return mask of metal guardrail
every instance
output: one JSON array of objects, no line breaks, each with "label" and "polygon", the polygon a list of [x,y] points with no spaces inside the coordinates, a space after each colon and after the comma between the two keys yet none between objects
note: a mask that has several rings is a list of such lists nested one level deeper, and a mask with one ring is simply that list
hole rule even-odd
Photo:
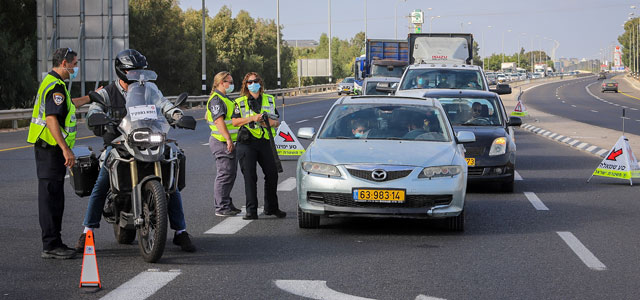
[{"label": "metal guardrail", "polygon": [[[264,92],[276,96],[296,96],[319,92],[323,92],[335,90],[337,89],[337,84],[325,84],[321,85],[316,85],[292,88],[268,90]],[[33,108],[28,108],[26,109],[0,110],[0,120],[8,120],[12,121],[12,128],[18,128],[18,120],[30,119],[33,112]],[[195,106],[204,106],[209,98],[208,94],[201,96],[190,96],[187,101],[189,109]],[[84,117],[88,111],[88,106],[83,106],[76,111],[80,118]],[[239,97],[239,93],[230,93],[229,97]],[[169,101],[177,98],[177,96],[168,96]]]}]

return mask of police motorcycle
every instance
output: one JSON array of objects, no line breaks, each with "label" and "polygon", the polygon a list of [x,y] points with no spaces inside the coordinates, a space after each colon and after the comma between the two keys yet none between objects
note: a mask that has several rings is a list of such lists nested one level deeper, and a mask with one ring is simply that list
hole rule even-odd
[{"label": "police motorcycle", "polygon": [[[167,205],[170,194],[185,187],[185,156],[183,150],[179,148],[175,140],[167,139],[167,133],[171,127],[176,127],[194,130],[196,126],[196,120],[190,116],[183,116],[180,120],[169,123],[162,113],[159,103],[163,96],[153,81],[157,79],[157,74],[150,70],[132,70],[127,73],[127,79],[136,81],[128,85],[126,104],[127,114],[118,125],[104,114],[92,114],[87,121],[90,127],[115,125],[121,135],[113,140],[105,163],[109,174],[110,188],[103,212],[104,219],[113,225],[116,240],[122,244],[129,244],[134,241],[137,233],[141,255],[146,262],[157,262],[162,256],[166,240],[168,221]],[[187,93],[182,93],[171,109],[179,106],[187,100]]]}]

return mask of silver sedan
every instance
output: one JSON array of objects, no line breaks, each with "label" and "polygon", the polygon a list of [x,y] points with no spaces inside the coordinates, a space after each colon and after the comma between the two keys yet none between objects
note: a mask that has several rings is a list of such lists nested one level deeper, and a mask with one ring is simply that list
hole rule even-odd
[{"label": "silver sedan", "polygon": [[475,141],[473,132],[460,131],[456,137],[439,102],[423,98],[374,96],[344,97],[335,102],[316,135],[314,128],[300,128],[297,135],[301,138],[314,139],[305,153],[300,157],[297,168],[298,214],[299,228],[318,228],[321,216],[367,216],[432,218],[445,219],[448,228],[457,231],[464,230],[464,205],[466,192],[467,170],[463,144]]}]

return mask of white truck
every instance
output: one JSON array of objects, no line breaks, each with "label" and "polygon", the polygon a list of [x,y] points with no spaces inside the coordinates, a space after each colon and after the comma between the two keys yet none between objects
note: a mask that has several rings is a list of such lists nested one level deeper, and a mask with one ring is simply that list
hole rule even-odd
[{"label": "white truck", "polygon": [[538,64],[534,64],[534,74],[539,77],[545,77],[546,75],[547,65],[543,63],[536,63]]},{"label": "white truck", "polygon": [[501,64],[501,71],[504,73],[517,73],[517,64],[514,62],[506,62]]}]

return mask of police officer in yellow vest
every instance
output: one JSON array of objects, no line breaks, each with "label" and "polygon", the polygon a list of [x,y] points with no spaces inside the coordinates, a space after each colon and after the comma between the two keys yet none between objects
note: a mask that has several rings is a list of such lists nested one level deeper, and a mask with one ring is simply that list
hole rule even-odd
[{"label": "police officer in yellow vest", "polygon": [[52,258],[67,259],[75,256],[75,250],[68,247],[61,241],[61,228],[64,209],[64,179],[66,172],[66,167],[72,167],[76,161],[71,149],[74,145],[76,137],[76,108],[91,102],[88,96],[72,99],[63,80],[69,79],[73,80],[79,73],[77,65],[78,61],[76,52],[69,48],[60,48],[53,53],[53,69],[44,78],[37,93],[27,141],[34,145],[38,182],[38,198],[39,220],[42,232],[43,251],[41,258]]},{"label": "police officer in yellow vest", "polygon": [[[287,214],[279,209],[277,194],[278,174],[275,160],[273,156],[266,125],[263,123],[262,116],[265,113],[278,116],[278,112],[275,106],[275,100],[273,96],[263,93],[262,80],[258,74],[253,71],[244,76],[241,92],[241,97],[237,99],[234,113],[232,117],[232,125],[240,127],[237,146],[238,150],[238,156],[245,183],[246,207],[246,214],[243,219],[249,220],[258,218],[257,209],[258,204],[257,195],[257,184],[256,163],[260,164],[265,177],[264,192],[264,214],[284,218]],[[275,136],[275,128],[279,126],[279,120],[268,119],[272,130],[272,135]]]},{"label": "police officer in yellow vest", "polygon": [[235,146],[237,139],[238,127],[234,126],[231,119],[234,109],[234,102],[227,97],[227,93],[231,93],[234,89],[233,80],[229,72],[223,71],[215,75],[214,79],[212,92],[207,104],[206,119],[211,131],[211,135],[209,139],[209,145],[216,162],[216,176],[214,186],[215,215],[224,217],[237,215],[241,210],[235,207],[230,196],[236,178],[237,170],[237,162]]}]

